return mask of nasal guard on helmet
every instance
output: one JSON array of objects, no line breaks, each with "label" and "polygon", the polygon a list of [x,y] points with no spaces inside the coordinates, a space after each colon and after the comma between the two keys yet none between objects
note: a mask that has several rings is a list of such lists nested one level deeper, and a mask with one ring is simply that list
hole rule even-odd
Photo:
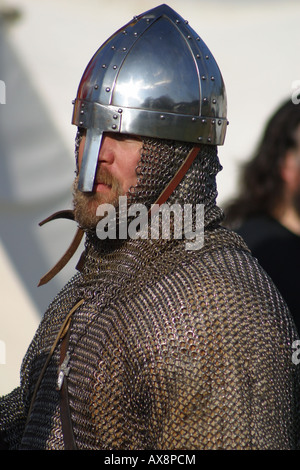
[{"label": "nasal guard on helmet", "polygon": [[203,41],[180,15],[166,5],[161,5],[136,17],[110,37],[97,51],[89,63],[81,79],[74,105],[72,124],[86,129],[86,141],[83,155],[78,187],[82,191],[92,191],[94,178],[103,132],[112,132],[215,145],[223,145],[227,126],[226,109],[226,95],[223,79],[215,59]]}]

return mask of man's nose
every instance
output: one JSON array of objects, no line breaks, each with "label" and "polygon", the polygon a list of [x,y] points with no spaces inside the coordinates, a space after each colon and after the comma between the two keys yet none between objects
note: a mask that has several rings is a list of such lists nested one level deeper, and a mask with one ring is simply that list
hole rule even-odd
[{"label": "man's nose", "polygon": [[115,158],[115,151],[114,140],[110,137],[106,135],[103,135],[103,136],[98,156],[98,163],[105,164],[112,164]]}]

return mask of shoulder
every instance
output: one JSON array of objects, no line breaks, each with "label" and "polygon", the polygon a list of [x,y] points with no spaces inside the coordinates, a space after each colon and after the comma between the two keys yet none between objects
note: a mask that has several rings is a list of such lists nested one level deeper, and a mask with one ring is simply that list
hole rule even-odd
[{"label": "shoulder", "polygon": [[176,304],[181,306],[184,304],[200,313],[204,305],[207,313],[210,317],[219,317],[228,320],[229,316],[236,321],[237,325],[242,321],[249,325],[253,323],[263,313],[270,321],[286,323],[290,322],[289,315],[286,305],[274,284],[240,237],[230,231],[216,230],[208,237],[202,250],[187,253],[179,259],[175,269],[169,272],[167,276],[163,276],[156,285],[152,287],[152,291],[157,290],[176,311]]}]

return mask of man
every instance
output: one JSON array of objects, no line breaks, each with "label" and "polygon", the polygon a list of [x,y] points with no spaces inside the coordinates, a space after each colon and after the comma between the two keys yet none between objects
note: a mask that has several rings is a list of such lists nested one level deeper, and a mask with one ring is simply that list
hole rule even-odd
[{"label": "man", "polygon": [[[54,300],[45,315],[23,362],[21,387],[2,399],[1,425],[3,445],[20,449],[91,449],[114,450],[234,449],[297,448],[299,441],[299,370],[293,357],[297,336],[287,308],[276,289],[253,258],[241,238],[221,227],[222,212],[216,205],[216,175],[220,168],[216,147],[223,143],[227,124],[225,92],[221,74],[209,50],[183,19],[165,4],[135,18],[111,37],[96,53],[84,71],[75,102],[73,121],[79,128],[76,140],[77,175],[74,187],[74,216],[86,238],[85,250],[78,267],[79,271]],[[170,236],[158,236],[153,227],[163,228],[163,214],[158,210],[167,204],[183,208],[183,220],[189,207],[193,208],[188,230],[183,226],[179,237],[176,215],[170,216]],[[129,236],[129,227],[134,221],[133,205],[146,210],[133,237]],[[204,242],[200,248],[195,235],[203,229],[197,210],[204,206]]]},{"label": "man", "polygon": [[245,240],[254,255],[272,279],[286,301],[295,321],[298,331],[300,331],[299,267],[300,259],[300,105],[289,99],[280,105],[267,122],[260,142],[252,158],[245,165],[242,172],[240,190],[235,199],[229,203],[225,209],[225,224],[235,229]]}]

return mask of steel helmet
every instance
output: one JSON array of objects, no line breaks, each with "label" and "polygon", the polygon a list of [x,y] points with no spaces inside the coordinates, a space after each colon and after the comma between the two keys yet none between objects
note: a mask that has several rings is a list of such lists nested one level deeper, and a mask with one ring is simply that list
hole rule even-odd
[{"label": "steel helmet", "polygon": [[168,6],[163,4],[136,17],[110,37],[96,52],[89,63],[81,79],[74,105],[72,124],[86,129],[86,141],[83,155],[78,187],[82,191],[92,191],[94,179],[103,132],[112,132],[215,145],[223,145],[227,126],[226,109],[226,95],[223,79],[215,59],[205,44],[184,19]]}]

